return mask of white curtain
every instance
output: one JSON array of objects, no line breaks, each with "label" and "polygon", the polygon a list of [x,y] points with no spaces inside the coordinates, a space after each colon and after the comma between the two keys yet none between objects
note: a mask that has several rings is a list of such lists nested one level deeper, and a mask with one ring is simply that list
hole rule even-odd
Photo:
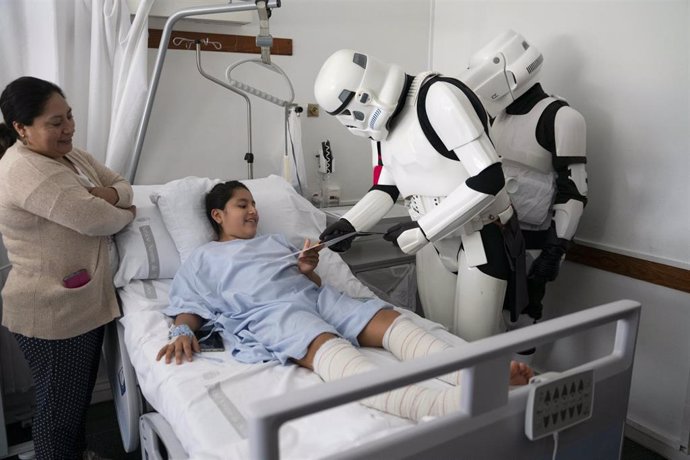
[{"label": "white curtain", "polygon": [[114,71],[113,75],[114,81],[110,128],[107,146],[105,163],[112,169],[124,174],[126,170],[129,159],[133,154],[137,131],[144,108],[148,86],[147,54],[148,42],[148,13],[155,0],[141,0],[136,15],[126,36],[122,42],[115,57]]},{"label": "white curtain", "polygon": [[22,75],[30,75],[55,82],[64,90],[77,122],[75,145],[85,149],[115,170],[122,172],[133,147],[138,123],[143,107],[147,85],[147,24],[146,17],[154,0],[141,0],[134,23],[130,24],[130,13],[126,0],[0,0],[0,50],[3,64],[0,68],[0,86],[5,87],[9,82]]}]

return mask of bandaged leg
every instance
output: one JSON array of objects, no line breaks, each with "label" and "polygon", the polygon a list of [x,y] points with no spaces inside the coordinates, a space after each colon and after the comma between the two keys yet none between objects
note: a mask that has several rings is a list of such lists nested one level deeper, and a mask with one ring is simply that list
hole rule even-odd
[{"label": "bandaged leg", "polygon": [[[426,415],[437,416],[444,415],[460,408],[460,391],[456,388],[449,388],[445,390],[424,387],[419,385],[410,385],[364,399],[360,401],[365,406],[391,414],[417,421]],[[336,338],[327,341],[320,347],[315,356],[313,364],[314,370],[324,381],[330,381],[365,372],[375,368],[374,364],[347,340],[340,338]]]},{"label": "bandaged leg", "polygon": [[[393,322],[384,335],[382,347],[389,351],[397,358],[402,361],[410,360],[440,352],[452,347],[452,346],[432,335],[417,325],[411,320],[403,315],[399,315]],[[459,385],[460,381],[460,371],[457,371],[437,377],[441,380],[452,385]]]}]

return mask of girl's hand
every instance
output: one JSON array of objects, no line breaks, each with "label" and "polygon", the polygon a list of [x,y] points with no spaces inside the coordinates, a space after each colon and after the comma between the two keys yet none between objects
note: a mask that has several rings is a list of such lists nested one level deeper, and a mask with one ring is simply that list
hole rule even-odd
[{"label": "girl's hand", "polygon": [[311,274],[317,266],[319,261],[319,252],[324,246],[320,246],[312,249],[308,249],[311,245],[310,239],[306,239],[304,244],[302,254],[301,252],[299,256],[297,262],[298,268],[301,273],[307,275]]},{"label": "girl's hand", "polygon": [[180,335],[176,337],[161,348],[157,355],[156,360],[158,361],[165,355],[165,363],[170,364],[174,355],[175,361],[178,365],[183,363],[183,358],[190,362],[192,361],[193,353],[195,352],[199,353],[201,350],[198,342],[195,336]]}]

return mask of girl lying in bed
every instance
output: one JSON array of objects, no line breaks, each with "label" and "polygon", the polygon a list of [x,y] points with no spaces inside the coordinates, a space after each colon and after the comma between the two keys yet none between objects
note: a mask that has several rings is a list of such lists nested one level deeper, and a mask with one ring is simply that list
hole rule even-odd
[{"label": "girl lying in bed", "polygon": [[[382,347],[403,361],[445,350],[450,346],[424,330],[380,299],[354,299],[321,282],[315,271],[319,259],[318,248],[309,249],[308,239],[298,258],[288,256],[297,250],[281,235],[256,236],[259,217],[252,195],[240,181],[230,181],[215,186],[206,196],[206,213],[219,239],[197,249],[181,266],[171,286],[170,305],[164,312],[175,319],[170,335],[172,340],[159,351],[157,359],[170,363],[174,357],[177,364],[192,360],[193,352],[201,351],[193,333],[207,323],[220,330],[231,345],[233,357],[241,362],[250,363],[277,360],[284,364],[291,361],[316,372],[323,380],[328,381],[367,371],[375,367],[357,347]],[[443,389],[413,385],[364,399],[363,405],[416,421],[427,415],[442,415],[460,408],[460,391],[456,386]],[[533,372],[525,363],[511,362],[510,381],[513,385],[527,384]],[[453,385],[459,384],[459,371],[439,378]]]}]

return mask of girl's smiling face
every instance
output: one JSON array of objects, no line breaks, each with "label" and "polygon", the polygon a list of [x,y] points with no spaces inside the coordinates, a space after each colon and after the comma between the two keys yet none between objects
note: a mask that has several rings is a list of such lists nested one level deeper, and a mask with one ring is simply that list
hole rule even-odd
[{"label": "girl's smiling face", "polygon": [[243,188],[238,188],[233,191],[233,195],[226,203],[223,209],[213,209],[211,213],[213,220],[219,224],[221,230],[219,237],[219,241],[227,241],[237,239],[252,239],[256,234],[259,217],[253,197],[249,191]]}]

